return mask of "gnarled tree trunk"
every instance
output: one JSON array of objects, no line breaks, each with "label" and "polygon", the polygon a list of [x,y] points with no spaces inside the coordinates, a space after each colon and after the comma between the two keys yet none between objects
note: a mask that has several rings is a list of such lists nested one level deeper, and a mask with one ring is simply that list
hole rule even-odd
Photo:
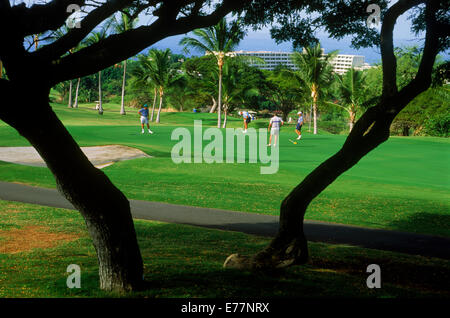
[{"label": "gnarled tree trunk", "polygon": [[[0,109],[0,118],[14,128],[31,143],[45,161],[48,167],[55,177],[58,190],[66,197],[83,216],[97,253],[98,258],[100,281],[100,287],[105,290],[131,290],[139,288],[143,281],[143,264],[137,241],[130,209],[129,202],[119,189],[115,187],[104,173],[92,165],[52,110],[48,102],[49,88],[39,87],[36,82],[28,83],[13,83],[0,80],[0,91],[2,98]],[[27,87],[33,99],[33,107],[27,107],[27,102],[17,105],[16,97],[22,91],[23,87]],[[22,111],[26,107],[29,115],[24,117]]]},{"label": "gnarled tree trunk", "polygon": [[406,11],[416,5],[414,2],[399,1],[391,7],[385,15],[381,33],[381,49],[383,61],[383,92],[380,102],[374,107],[367,110],[356,123],[341,149],[315,169],[297,186],[290,193],[283,201],[280,208],[280,220],[279,231],[268,247],[252,257],[241,256],[237,254],[230,255],[225,262],[224,267],[257,270],[279,268],[306,262],[308,258],[308,251],[307,242],[303,229],[304,214],[310,202],[343,173],[352,167],[367,154],[389,138],[390,125],[399,112],[411,101],[430,86],[434,61],[439,49],[438,31],[435,13],[437,9],[437,2],[427,1],[425,16],[427,26],[425,44],[419,69],[414,79],[399,92],[396,85],[396,62],[393,43],[393,28],[398,17]]}]

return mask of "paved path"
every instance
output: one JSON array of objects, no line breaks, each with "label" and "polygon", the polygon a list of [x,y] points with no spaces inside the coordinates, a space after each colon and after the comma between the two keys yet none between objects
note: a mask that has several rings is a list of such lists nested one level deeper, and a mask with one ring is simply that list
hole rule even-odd
[{"label": "paved path", "polygon": [[[441,258],[450,260],[450,238],[401,232],[367,228],[315,221],[306,221],[304,227],[308,240],[321,242],[346,244],[368,248],[386,250],[418,255]],[[130,200],[131,211],[134,218],[160,221],[242,232],[252,234],[272,237],[276,234],[278,227],[278,217],[274,216],[206,208],[202,208],[146,201]],[[12,183],[0,182],[0,199],[5,200],[23,202],[61,208],[75,209],[57,190],[35,187]]]}]

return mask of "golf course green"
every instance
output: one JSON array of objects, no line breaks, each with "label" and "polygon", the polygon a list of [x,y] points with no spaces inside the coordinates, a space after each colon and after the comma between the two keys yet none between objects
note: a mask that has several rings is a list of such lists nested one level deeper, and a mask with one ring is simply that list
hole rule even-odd
[{"label": "golf course green", "polygon": [[[127,108],[127,116],[119,115],[119,105],[105,104],[103,116],[98,115],[91,104],[73,110],[59,104],[52,104],[53,109],[80,146],[94,146],[120,144],[140,149],[153,157],[121,161],[103,169],[116,186],[130,199],[166,202],[176,204],[277,215],[281,201],[306,175],[340,148],[347,136],[333,135],[319,130],[319,134],[308,133],[307,123],[304,128],[303,137],[296,145],[288,140],[295,138],[294,125],[283,125],[280,137],[280,159],[278,172],[274,174],[260,174],[261,163],[185,163],[175,164],[171,157],[171,150],[178,140],[171,140],[171,135],[175,128],[185,127],[193,133],[195,120],[201,120],[204,128],[216,127],[217,115],[201,113],[162,113],[160,124],[150,123],[154,134],[142,134],[136,109]],[[391,137],[388,141],[370,153],[355,166],[340,177],[313,201],[306,214],[307,219],[444,236],[450,236],[450,139],[431,137]],[[0,180],[54,188],[55,181],[47,168],[25,166],[0,161]],[[28,142],[13,129],[0,121],[0,146],[29,146]],[[250,123],[249,128],[267,128],[268,118],[261,118]],[[228,117],[228,128],[242,128],[241,118]],[[206,146],[210,141],[202,141]]]}]

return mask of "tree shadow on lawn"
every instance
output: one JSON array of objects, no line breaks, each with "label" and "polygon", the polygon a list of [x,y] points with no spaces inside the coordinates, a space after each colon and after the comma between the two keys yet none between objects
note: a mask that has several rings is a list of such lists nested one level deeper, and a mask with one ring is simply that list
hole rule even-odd
[{"label": "tree shadow on lawn", "polygon": [[[306,264],[268,273],[258,273],[226,269],[221,266],[229,254],[238,252],[244,255],[253,255],[268,243],[269,239],[238,233],[204,229],[201,233],[195,231],[193,227],[170,224],[161,224],[151,233],[138,232],[141,249],[144,258],[146,283],[145,290],[132,294],[137,297],[201,297],[214,298],[247,297],[384,297],[410,296],[414,297],[426,295],[431,296],[442,295],[450,298],[448,288],[450,262],[417,256],[365,249],[351,246],[316,243],[310,243],[311,260]],[[379,264],[382,269],[383,289],[367,289],[366,280],[369,275],[366,271],[368,264]]]},{"label": "tree shadow on lawn", "polygon": [[[237,270],[202,270],[202,265],[184,264],[179,272],[170,272],[167,267],[164,273],[159,272],[150,266],[146,272],[146,282],[145,291],[136,293],[135,296],[166,297],[191,297],[220,298],[243,297],[298,297],[302,298],[315,297],[350,297],[354,298],[365,297],[409,297],[434,296],[450,297],[447,283],[450,278],[448,268],[432,265],[413,265],[406,261],[394,260],[388,258],[365,258],[355,254],[357,262],[325,259],[321,257],[313,257],[308,264],[274,272],[269,274],[245,272]],[[382,289],[368,289],[366,283],[366,279],[370,274],[366,273],[367,266],[372,263],[379,264],[382,270]]]},{"label": "tree shadow on lawn", "polygon": [[450,237],[450,214],[442,214],[426,212],[418,212],[420,213],[415,213],[405,219],[396,220],[389,223],[389,225],[399,230],[406,231],[416,232],[415,229],[421,229],[421,233],[435,233],[435,235],[446,237]]}]

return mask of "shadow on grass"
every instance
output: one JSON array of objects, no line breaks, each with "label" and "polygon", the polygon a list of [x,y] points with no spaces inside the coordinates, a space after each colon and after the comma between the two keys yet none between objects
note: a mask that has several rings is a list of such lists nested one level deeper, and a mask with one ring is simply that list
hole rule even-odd
[{"label": "shadow on grass", "polygon": [[[428,233],[435,233],[438,235],[446,237],[450,237],[450,214],[441,214],[426,212],[418,212],[420,213],[415,213],[405,219],[396,220],[389,223],[389,225],[399,230],[414,231],[414,229],[420,228],[422,232],[426,231]],[[437,234],[436,229],[442,229]]]},{"label": "shadow on grass", "polygon": [[[311,259],[307,265],[295,266],[268,274],[256,273],[221,268],[226,256],[236,252],[246,255],[254,255],[269,243],[269,239],[245,235],[241,233],[208,230],[204,229],[199,233],[195,227],[161,223],[153,234],[142,232],[139,224],[137,228],[145,265],[146,291],[136,292],[135,297],[205,297],[209,298],[248,297],[386,297],[429,295],[439,295],[446,290],[450,265],[443,265],[441,260],[434,262],[422,257],[371,250],[351,246],[310,243],[311,251]],[[383,290],[368,289],[366,285],[367,275],[366,271],[368,264],[380,264],[383,270]]]}]

